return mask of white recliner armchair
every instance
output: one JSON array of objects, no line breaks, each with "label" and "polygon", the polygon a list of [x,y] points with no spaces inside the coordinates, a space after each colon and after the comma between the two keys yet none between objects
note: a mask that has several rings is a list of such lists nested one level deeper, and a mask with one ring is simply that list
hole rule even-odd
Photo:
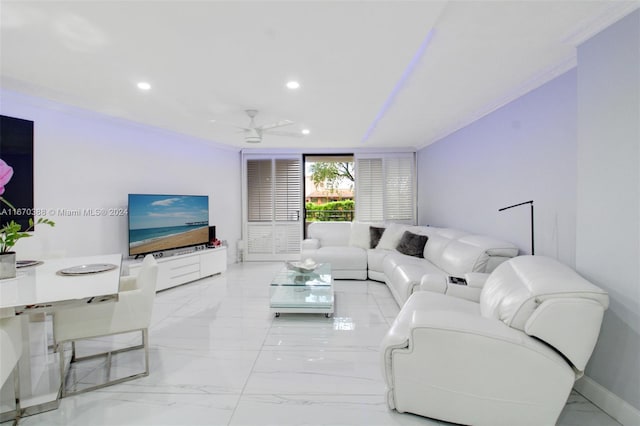
[{"label": "white recliner armchair", "polygon": [[455,423],[471,425],[554,425],[563,409],[575,380],[581,377],[598,338],[604,312],[608,306],[608,294],[585,280],[570,268],[550,258],[539,256],[521,256],[509,260],[498,266],[488,279],[482,291],[479,303],[431,292],[417,292],[410,296],[381,344],[382,363],[388,391],[387,400],[389,408]]}]

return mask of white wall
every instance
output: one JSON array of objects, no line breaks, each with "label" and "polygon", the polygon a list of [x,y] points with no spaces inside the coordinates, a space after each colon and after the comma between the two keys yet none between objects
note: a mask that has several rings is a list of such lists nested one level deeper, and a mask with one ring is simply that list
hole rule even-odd
[{"label": "white wall", "polygon": [[588,376],[640,410],[640,133],[640,11],[636,11],[581,45],[578,50],[578,87],[577,238],[576,265],[579,272],[610,293],[610,309],[606,312],[601,335],[587,370]]},{"label": "white wall", "polygon": [[535,215],[535,252],[557,258],[570,265],[575,262],[575,196],[576,174],[576,73],[574,69],[466,127],[418,152],[418,215],[420,224],[452,227],[501,238],[517,244],[523,253],[530,253],[530,210],[528,205],[498,213],[499,208],[534,199]]},{"label": "white wall", "polygon": [[229,241],[229,262],[235,261],[235,244],[241,236],[240,166],[239,151],[190,137],[125,121],[8,91],[2,91],[1,114],[34,121],[35,208],[48,210],[48,217],[56,222],[55,228],[39,226],[33,237],[21,240],[15,247],[19,257],[60,250],[70,256],[121,252],[126,256],[128,252],[127,216],[62,216],[59,211],[90,208],[126,208],[128,193],[193,194],[210,196],[210,224],[216,225],[218,238]]}]

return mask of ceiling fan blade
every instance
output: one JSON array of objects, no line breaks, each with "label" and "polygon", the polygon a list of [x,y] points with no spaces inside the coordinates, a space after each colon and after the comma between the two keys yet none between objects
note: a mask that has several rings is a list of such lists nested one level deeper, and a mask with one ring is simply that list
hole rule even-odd
[{"label": "ceiling fan blade", "polygon": [[265,131],[262,133],[269,135],[275,135],[280,136],[295,137],[300,138],[304,136],[302,133],[292,132],[275,131],[267,130],[269,131]]},{"label": "ceiling fan blade", "polygon": [[229,128],[234,128],[239,130],[240,131],[244,131],[249,130],[249,128],[244,126],[238,126],[240,125],[225,122],[217,121],[218,120],[210,122],[212,125],[217,126]]},{"label": "ceiling fan blade", "polygon": [[294,124],[294,122],[290,120],[281,120],[274,123],[266,124],[258,127],[259,129],[264,130],[274,129],[275,128],[287,126],[293,124]]}]

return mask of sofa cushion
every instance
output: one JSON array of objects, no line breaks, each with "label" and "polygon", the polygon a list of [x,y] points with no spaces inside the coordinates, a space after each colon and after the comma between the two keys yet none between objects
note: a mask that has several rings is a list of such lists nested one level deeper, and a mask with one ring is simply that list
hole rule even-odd
[{"label": "sofa cushion", "polygon": [[410,257],[402,254],[396,251],[389,251],[385,257],[383,261],[383,271],[388,280],[391,280],[393,272],[398,265],[415,265],[419,266],[429,264],[423,259],[414,257]]},{"label": "sofa cushion", "polygon": [[349,241],[351,229],[351,222],[313,222],[309,224],[307,233],[309,238],[319,239],[321,247],[334,246],[349,246]]},{"label": "sofa cushion", "polygon": [[486,268],[489,257],[485,249],[472,245],[464,243],[458,240],[454,240],[449,243],[443,251],[439,259],[436,260],[436,264],[448,273],[455,276],[461,276],[467,272],[484,272]]},{"label": "sofa cushion", "polygon": [[436,233],[441,236],[448,239],[452,240],[459,239],[465,236],[470,235],[467,232],[456,229],[450,228],[437,228]]},{"label": "sofa cushion", "polygon": [[[403,306],[406,301],[411,295],[415,291],[419,289],[423,277],[431,273],[436,277],[440,276],[442,283],[446,285],[446,276],[442,276],[439,270],[431,265],[420,265],[416,263],[399,265],[393,269],[389,278],[395,285],[389,286],[391,291],[399,306]],[[429,263],[423,260],[421,262]],[[444,291],[446,287],[441,290]]]},{"label": "sofa cushion", "polygon": [[369,249],[371,244],[370,229],[369,229],[371,225],[377,226],[377,224],[365,222],[354,221],[351,225],[351,230],[349,242],[349,246],[359,247],[365,249]]},{"label": "sofa cushion", "polygon": [[366,276],[367,264],[367,252],[359,247],[347,247],[322,247],[316,251],[316,255],[314,260],[330,263],[333,270],[364,270]]},{"label": "sofa cushion", "polygon": [[377,247],[381,238],[385,231],[384,227],[369,226],[370,238],[370,244],[369,248],[373,249]]},{"label": "sofa cushion", "polygon": [[392,251],[380,249],[367,249],[368,263],[368,268],[370,271],[383,272],[383,262],[386,256],[390,253],[392,253]]},{"label": "sofa cushion", "polygon": [[383,249],[391,250],[395,250],[403,234],[410,226],[394,223],[390,223],[387,227],[384,232],[377,247]]},{"label": "sofa cushion", "polygon": [[[443,271],[433,264],[422,258],[413,257],[404,255],[396,251],[387,253],[383,261],[383,270],[387,278],[391,278],[395,269],[397,268],[412,267],[418,267],[422,272],[422,274],[433,273],[435,274],[446,275]],[[416,282],[420,282],[420,276],[417,276]]]},{"label": "sofa cushion", "polygon": [[424,247],[428,240],[428,236],[415,234],[409,231],[405,231],[402,236],[401,239],[396,248],[400,253],[411,256],[423,258]]},{"label": "sofa cushion", "polygon": [[518,255],[518,248],[512,244],[499,240],[485,236],[479,235],[466,235],[457,239],[461,242],[476,246],[484,249],[489,256],[505,257],[510,258],[514,257]]},{"label": "sofa cushion", "polygon": [[430,236],[424,248],[424,258],[432,262],[437,264],[437,261],[441,256],[443,252],[446,247],[452,240],[437,233]]}]

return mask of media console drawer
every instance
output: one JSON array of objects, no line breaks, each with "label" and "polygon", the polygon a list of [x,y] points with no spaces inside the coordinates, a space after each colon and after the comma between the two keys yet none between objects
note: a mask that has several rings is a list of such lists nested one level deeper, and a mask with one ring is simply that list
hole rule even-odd
[{"label": "media console drawer", "polygon": [[[166,289],[190,282],[226,271],[227,259],[227,247],[218,247],[220,248],[201,250],[184,254],[157,258],[159,276],[156,291],[160,291]],[[141,266],[141,261],[132,261],[128,263],[129,275],[137,275]]]},{"label": "media console drawer", "polygon": [[170,271],[178,270],[188,268],[194,268],[199,271],[200,265],[200,256],[195,256],[189,255],[184,257],[180,256],[173,256],[178,258],[174,259],[170,258],[163,259],[157,263],[166,265]]}]

